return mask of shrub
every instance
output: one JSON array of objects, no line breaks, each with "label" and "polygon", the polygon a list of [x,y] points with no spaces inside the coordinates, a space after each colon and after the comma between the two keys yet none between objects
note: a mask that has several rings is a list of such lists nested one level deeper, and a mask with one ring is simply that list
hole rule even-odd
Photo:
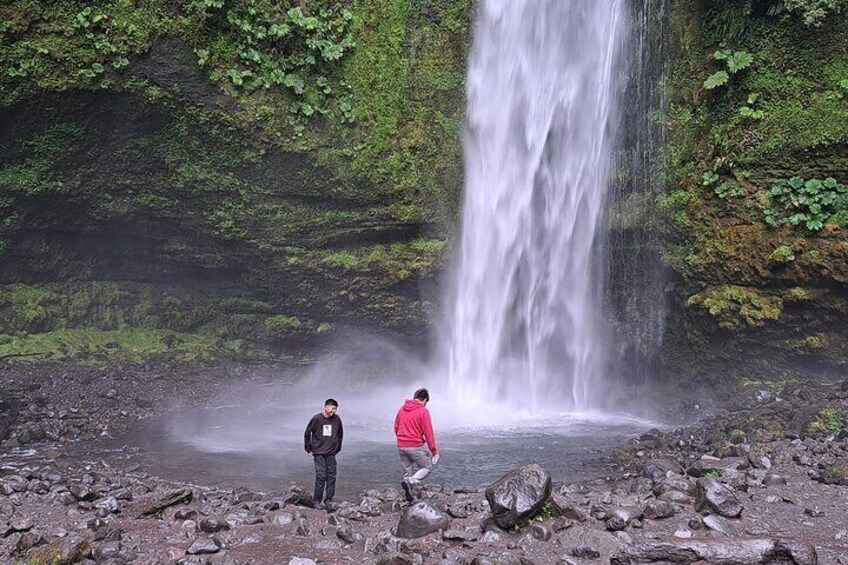
[{"label": "shrub", "polygon": [[848,226],[848,186],[840,183],[830,176],[824,180],[814,179],[804,180],[798,176],[787,180],[780,180],[773,183],[770,190],[771,198],[776,207],[766,210],[766,222],[770,225],[790,224],[794,226],[801,225],[809,231],[819,231],[827,224]]}]

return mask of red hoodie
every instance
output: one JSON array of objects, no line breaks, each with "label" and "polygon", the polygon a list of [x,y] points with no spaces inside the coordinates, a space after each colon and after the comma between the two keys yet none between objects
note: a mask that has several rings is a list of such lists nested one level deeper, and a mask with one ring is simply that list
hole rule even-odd
[{"label": "red hoodie", "polygon": [[394,426],[398,447],[402,448],[422,446],[426,442],[432,454],[437,455],[437,451],[433,429],[429,412],[421,401],[413,399],[406,401],[397,413]]}]

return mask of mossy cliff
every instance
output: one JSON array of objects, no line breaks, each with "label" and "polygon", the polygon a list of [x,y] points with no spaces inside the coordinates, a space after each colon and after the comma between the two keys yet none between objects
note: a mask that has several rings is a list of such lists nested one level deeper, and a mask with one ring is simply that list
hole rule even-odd
[{"label": "mossy cliff", "polygon": [[22,0],[0,6],[0,356],[18,360],[155,356],[209,360],[230,355],[277,355],[300,350],[346,325],[384,332],[423,336],[431,316],[432,274],[443,264],[461,183],[459,131],[464,103],[463,81],[471,6],[466,1],[360,0],[351,3],[250,1],[138,2],[127,0],[37,2]]},{"label": "mossy cliff", "polygon": [[844,374],[848,353],[848,149],[848,9],[844,2],[789,2],[704,0],[690,3],[677,0],[671,3],[667,127],[668,189],[660,201],[666,238],[666,261],[673,271],[668,302],[670,307],[665,347],[672,372],[713,379],[754,376],[779,378],[820,373]]}]

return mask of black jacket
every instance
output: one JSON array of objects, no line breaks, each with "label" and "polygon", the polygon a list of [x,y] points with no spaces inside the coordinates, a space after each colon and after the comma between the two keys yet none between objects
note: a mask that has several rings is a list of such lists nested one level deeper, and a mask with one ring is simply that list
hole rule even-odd
[{"label": "black jacket", "polygon": [[343,433],[343,425],[341,419],[338,415],[334,415],[330,418],[326,418],[323,413],[318,413],[312,417],[307,426],[304,435],[304,445],[305,451],[314,455],[335,455],[342,449]]}]

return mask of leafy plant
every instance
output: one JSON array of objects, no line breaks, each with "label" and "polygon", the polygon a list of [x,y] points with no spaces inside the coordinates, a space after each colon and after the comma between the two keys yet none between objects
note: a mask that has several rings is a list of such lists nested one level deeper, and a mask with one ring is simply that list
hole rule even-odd
[{"label": "leafy plant", "polygon": [[822,25],[826,17],[832,14],[839,14],[848,2],[845,0],[780,0],[769,7],[768,14],[773,16],[786,12],[794,12],[800,15],[805,25],[812,27],[818,27]]},{"label": "leafy plant", "polygon": [[333,66],[353,45],[349,24],[354,16],[340,3],[331,3],[307,0],[294,7],[288,8],[270,0],[196,0],[189,5],[191,10],[200,14],[209,37],[195,51],[200,65],[209,68],[212,78],[226,80],[237,88],[251,90],[281,87],[296,98],[289,106],[289,112],[306,116],[325,112],[325,102],[335,91],[330,78]]},{"label": "leafy plant", "polygon": [[808,435],[820,435],[826,433],[831,433],[835,434],[840,432],[846,425],[845,419],[839,411],[833,408],[826,408],[817,414],[817,416],[808,424],[807,431]]},{"label": "leafy plant", "polygon": [[770,255],[769,259],[775,263],[780,264],[786,264],[791,262],[795,260],[795,256],[792,248],[786,245],[781,245],[776,248]]},{"label": "leafy plant", "polygon": [[740,107],[738,111],[743,117],[755,120],[763,119],[764,112],[754,107],[759,98],[759,94],[753,93],[748,95],[747,105]]},{"label": "leafy plant", "polygon": [[723,199],[729,197],[738,197],[747,195],[747,191],[734,181],[732,179],[719,184],[714,190],[714,192],[718,197]]},{"label": "leafy plant", "polygon": [[840,183],[831,177],[822,180],[816,179],[804,180],[798,176],[787,180],[780,180],[773,183],[769,193],[776,207],[766,211],[766,222],[770,225],[790,224],[794,226],[801,225],[810,231],[819,231],[827,224],[848,225],[848,186]]},{"label": "leafy plant", "polygon": [[753,63],[753,55],[745,51],[733,51],[725,49],[720,49],[714,53],[713,58],[716,60],[725,62],[726,68],[710,75],[704,82],[704,88],[711,90],[723,85],[729,81],[731,75],[735,74],[748,67]]},{"label": "leafy plant", "polygon": [[753,9],[754,0],[711,0],[706,19],[707,25],[707,38],[713,43],[718,43],[727,40],[738,40],[746,34]]}]

